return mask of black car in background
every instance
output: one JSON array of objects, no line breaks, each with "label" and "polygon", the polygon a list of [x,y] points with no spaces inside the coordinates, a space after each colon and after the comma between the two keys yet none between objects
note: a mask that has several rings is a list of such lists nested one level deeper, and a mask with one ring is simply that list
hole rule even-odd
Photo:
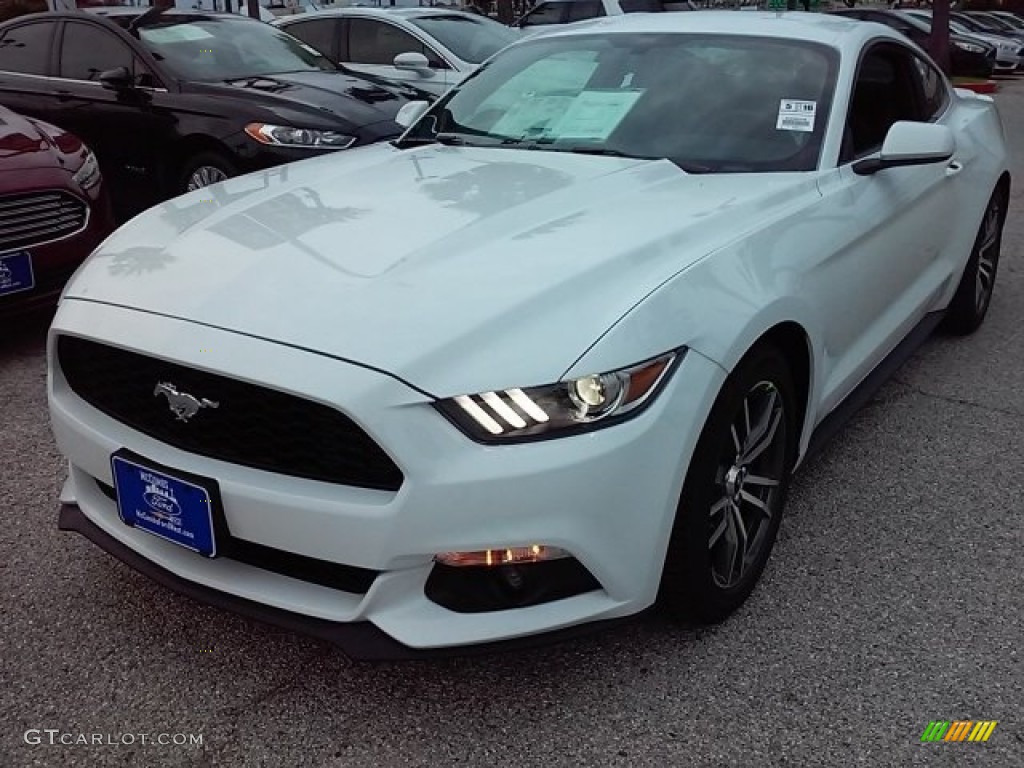
[{"label": "black car in background", "polygon": [[975,12],[951,11],[950,17],[958,21],[970,30],[1011,38],[1024,43],[1024,31],[998,18],[982,12]]},{"label": "black car in background", "polygon": [[355,75],[335,65],[312,48],[268,24],[238,15],[136,8],[116,8],[102,15],[80,12],[31,14],[0,24],[0,104],[78,135],[94,150],[110,187],[117,215],[122,219],[169,197],[242,173],[397,136],[402,130],[392,119],[404,104],[421,96],[418,91]]},{"label": "black car in background", "polygon": [[[993,73],[996,57],[996,47],[979,39],[950,32],[950,54],[951,72],[952,76],[988,78]],[[927,51],[929,46],[930,24],[896,11],[867,8],[854,8],[830,11],[831,14],[884,24],[899,32]]]}]

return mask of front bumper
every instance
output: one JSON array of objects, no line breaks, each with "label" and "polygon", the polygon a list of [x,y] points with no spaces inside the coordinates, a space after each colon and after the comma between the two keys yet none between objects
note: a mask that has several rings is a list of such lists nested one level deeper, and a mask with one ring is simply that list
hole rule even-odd
[{"label": "front bumper", "polygon": [[1019,68],[1021,64],[1021,58],[1016,55],[1000,52],[996,58],[993,70],[997,72],[1011,72]]},{"label": "front bumper", "polygon": [[61,504],[57,527],[63,531],[77,532],[104,551],[155,582],[182,595],[255,621],[331,643],[355,660],[374,661],[449,657],[523,650],[592,633],[634,618],[630,617],[588,623],[541,635],[455,648],[415,649],[398,642],[369,622],[336,623],[277,608],[230,594],[181,577],[156,565],[90,521],[76,504]]},{"label": "front bumper", "polygon": [[115,228],[113,216],[104,181],[97,185],[84,195],[80,190],[60,187],[51,183],[48,175],[39,174],[40,184],[32,184],[32,171],[25,171],[24,176],[25,192],[55,190],[66,191],[83,200],[90,209],[85,227],[78,232],[38,245],[20,247],[11,252],[28,251],[32,257],[35,285],[32,289],[0,296],[0,318],[53,308],[65,284],[77,268],[89,255]]},{"label": "front bumper", "polygon": [[[249,602],[298,630],[336,641],[345,625],[383,632],[382,655],[506,641],[632,616],[654,604],[669,533],[689,456],[724,375],[720,368],[691,350],[654,403],[632,421],[580,436],[512,446],[481,446],[465,437],[431,406],[431,398],[386,375],[326,356],[179,320],[71,298],[62,303],[51,329],[49,395],[53,430],[71,469],[61,501],[80,513],[64,512],[65,522],[135,568],[140,563],[160,581],[187,582],[192,596],[247,613]],[[342,409],[388,451],[404,473],[405,482],[397,492],[369,490],[280,475],[186,453],[126,427],[77,398],[53,364],[54,337],[65,331],[166,359],[260,384]],[[350,593],[225,557],[207,559],[122,523],[101,484],[111,485],[110,454],[124,447],[154,462],[218,480],[227,525],[233,537],[285,552],[379,572],[365,594]],[[566,549],[591,573],[600,588],[553,601],[518,608],[470,613],[450,610],[429,599],[424,591],[437,553],[524,546],[535,543]],[[356,642],[352,655],[369,654]]]}]

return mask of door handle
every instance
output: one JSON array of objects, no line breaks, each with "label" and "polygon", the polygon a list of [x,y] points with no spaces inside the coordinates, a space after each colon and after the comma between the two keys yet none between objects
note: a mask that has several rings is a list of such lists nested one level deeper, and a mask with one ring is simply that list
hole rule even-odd
[{"label": "door handle", "polygon": [[72,92],[68,90],[58,90],[56,93],[58,101],[62,101],[63,102],[71,100],[73,96]]},{"label": "door handle", "polygon": [[960,172],[963,168],[963,164],[956,160],[952,160],[947,164],[946,175],[951,176],[955,175]]}]

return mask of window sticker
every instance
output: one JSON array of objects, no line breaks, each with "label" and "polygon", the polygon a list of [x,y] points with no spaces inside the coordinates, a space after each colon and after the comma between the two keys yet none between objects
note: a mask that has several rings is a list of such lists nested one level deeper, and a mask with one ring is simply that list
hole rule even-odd
[{"label": "window sticker", "polygon": [[574,99],[573,95],[540,95],[526,94],[523,99],[515,103],[490,130],[496,134],[518,138],[540,138],[548,134],[550,126],[565,114],[567,108]]},{"label": "window sticker", "polygon": [[776,126],[777,130],[808,132],[813,131],[816,112],[816,101],[810,101],[787,99],[781,99]]},{"label": "window sticker", "polygon": [[642,90],[624,91],[612,90],[608,91],[583,91],[575,95],[558,95],[536,96],[530,94],[510,108],[491,130],[497,134],[519,138],[539,138],[601,140],[606,139],[630,111],[643,92]]},{"label": "window sticker", "polygon": [[212,39],[213,35],[202,28],[189,25],[179,24],[171,26],[145,29],[140,30],[143,38],[153,43],[162,44]]},{"label": "window sticker", "polygon": [[571,103],[565,113],[552,129],[552,133],[560,139],[606,140],[631,110],[644,91],[640,90],[611,90],[609,91],[582,91]]}]

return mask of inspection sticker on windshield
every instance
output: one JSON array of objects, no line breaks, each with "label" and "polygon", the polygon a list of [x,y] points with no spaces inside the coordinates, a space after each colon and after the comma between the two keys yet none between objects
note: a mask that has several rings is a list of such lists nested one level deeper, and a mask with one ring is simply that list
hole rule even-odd
[{"label": "inspection sticker on windshield", "polygon": [[781,99],[776,127],[779,130],[809,132],[813,131],[816,111],[816,101]]}]

